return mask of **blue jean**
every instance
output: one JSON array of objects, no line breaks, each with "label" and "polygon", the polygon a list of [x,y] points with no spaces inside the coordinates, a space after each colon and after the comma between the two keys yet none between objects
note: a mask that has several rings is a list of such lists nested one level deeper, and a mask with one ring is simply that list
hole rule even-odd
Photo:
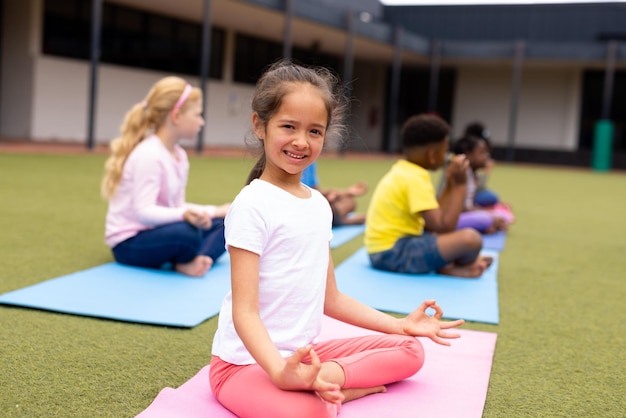
[{"label": "blue jean", "polygon": [[391,249],[377,253],[369,254],[371,264],[374,268],[393,272],[415,274],[421,274],[439,270],[448,264],[441,256],[437,244],[437,235],[424,231],[422,235],[418,236],[407,236],[399,239]]},{"label": "blue jean", "polygon": [[210,229],[200,229],[184,221],[164,225],[140,232],[136,235],[116,245],[112,250],[115,260],[119,263],[138,267],[159,268],[164,264],[169,263],[175,264],[189,262],[199,255],[207,255],[215,261],[225,252],[224,225],[224,218],[214,218]]}]

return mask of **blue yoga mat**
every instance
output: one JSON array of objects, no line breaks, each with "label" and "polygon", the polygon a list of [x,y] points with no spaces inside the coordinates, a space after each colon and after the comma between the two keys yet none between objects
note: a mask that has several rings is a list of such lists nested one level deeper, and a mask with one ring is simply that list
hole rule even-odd
[{"label": "blue yoga mat", "polygon": [[[365,232],[365,225],[343,225],[345,226],[333,227],[333,238],[331,241],[331,248],[336,248],[346,243]],[[506,231],[499,231],[495,233],[482,235],[483,241],[483,248],[490,250],[503,251],[506,239]]]},{"label": "blue yoga mat", "polygon": [[[230,260],[226,252],[203,278],[193,278],[165,269],[158,270],[130,267],[113,262],[48,280],[28,287],[0,295],[0,304],[14,305],[57,312],[132,322],[180,327],[193,327],[218,314],[223,297],[230,289]],[[342,245],[363,232],[363,225],[343,226],[333,229],[333,238],[330,244],[333,248]]]},{"label": "blue yoga mat", "polygon": [[405,314],[412,312],[423,300],[435,299],[444,311],[444,317],[450,319],[464,319],[469,321],[499,324],[499,315],[497,275],[498,265],[498,252],[491,250],[483,250],[483,254],[494,257],[493,264],[478,278],[459,278],[436,274],[413,275],[409,274],[392,273],[374,269],[371,267],[365,248],[361,249],[341,263],[335,270],[336,279],[340,290],[368,305],[380,310]]},{"label": "blue yoga mat", "polygon": [[365,225],[361,224],[362,225],[345,225],[334,227],[332,228],[333,237],[330,243],[330,248],[336,248],[348,242],[363,233],[365,229]]},{"label": "blue yoga mat", "polygon": [[193,327],[218,314],[223,297],[230,290],[230,266],[228,254],[224,254],[210,270],[201,278],[194,278],[183,275],[171,270],[158,270],[130,267],[113,262],[45,281],[28,287],[0,295],[0,303],[65,313],[131,322],[182,327]]},{"label": "blue yoga mat", "polygon": [[483,242],[483,248],[498,251],[503,251],[506,239],[506,231],[499,231],[492,234],[482,234]]}]

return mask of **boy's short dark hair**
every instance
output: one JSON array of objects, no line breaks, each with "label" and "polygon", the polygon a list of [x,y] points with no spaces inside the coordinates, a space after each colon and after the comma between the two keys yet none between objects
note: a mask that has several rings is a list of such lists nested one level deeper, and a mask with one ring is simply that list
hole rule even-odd
[{"label": "boy's short dark hair", "polygon": [[437,115],[425,113],[412,116],[406,120],[401,129],[401,137],[403,150],[415,146],[422,146],[443,141],[450,133],[450,127],[447,122]]}]

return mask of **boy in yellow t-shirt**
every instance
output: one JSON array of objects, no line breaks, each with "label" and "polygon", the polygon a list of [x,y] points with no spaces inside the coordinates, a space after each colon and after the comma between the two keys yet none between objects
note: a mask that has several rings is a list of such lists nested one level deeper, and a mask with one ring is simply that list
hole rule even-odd
[{"label": "boy in yellow t-shirt", "polygon": [[445,172],[446,184],[438,200],[428,170],[435,170],[444,164],[449,142],[450,127],[442,118],[431,114],[420,114],[409,118],[401,128],[403,159],[397,161],[379,182],[373,194],[366,217],[365,245],[373,267],[384,270],[405,273],[425,273],[433,271],[452,276],[467,277],[479,277],[492,262],[491,257],[479,256],[482,245],[482,236],[472,228],[455,230],[463,205],[466,189],[466,173],[469,163],[463,154],[454,157]]}]

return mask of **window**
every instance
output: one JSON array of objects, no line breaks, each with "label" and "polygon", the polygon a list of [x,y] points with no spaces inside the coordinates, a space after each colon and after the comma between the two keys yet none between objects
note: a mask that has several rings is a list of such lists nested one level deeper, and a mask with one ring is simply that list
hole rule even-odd
[{"label": "window", "polygon": [[[193,75],[199,75],[202,43],[202,24],[187,21],[115,4],[104,3],[102,11],[101,62],[168,72]],[[87,60],[91,58],[91,3],[83,0],[45,0],[44,11],[43,50],[44,54]],[[211,56],[209,75],[213,78],[222,78],[222,73],[225,39],[224,29],[212,28],[210,52]]]},{"label": "window", "polygon": [[[234,70],[234,81],[243,83],[254,84],[268,66],[283,56],[283,47],[282,43],[262,39],[243,34],[237,34],[236,39]],[[320,53],[315,50],[294,47],[292,50],[292,58],[297,62],[308,65],[324,66],[332,70],[339,75],[339,70],[340,57]]]},{"label": "window", "polygon": [[89,2],[56,0],[46,0],[44,12],[43,53],[48,54],[58,55],[71,58],[89,58],[90,40],[90,23],[91,5]]},{"label": "window", "polygon": [[[398,128],[412,115],[430,111],[429,102],[431,79],[430,68],[424,67],[406,67],[401,69],[400,80],[400,87],[397,100],[397,119],[393,121],[386,120],[385,130],[389,130],[389,123],[393,123]],[[456,70],[449,68],[440,68],[436,102],[436,112],[446,121],[451,121],[456,78]],[[389,149],[393,146],[401,144],[393,144],[388,136],[384,136],[383,151],[399,152],[401,149]],[[387,89],[388,95],[388,109],[391,109],[391,85]],[[391,83],[391,67],[387,82]]]},{"label": "window", "polygon": [[282,57],[282,45],[279,43],[260,39],[242,34],[236,34],[236,45],[234,65],[234,73],[233,77],[234,81],[244,83],[254,84],[261,75],[268,65]]}]

